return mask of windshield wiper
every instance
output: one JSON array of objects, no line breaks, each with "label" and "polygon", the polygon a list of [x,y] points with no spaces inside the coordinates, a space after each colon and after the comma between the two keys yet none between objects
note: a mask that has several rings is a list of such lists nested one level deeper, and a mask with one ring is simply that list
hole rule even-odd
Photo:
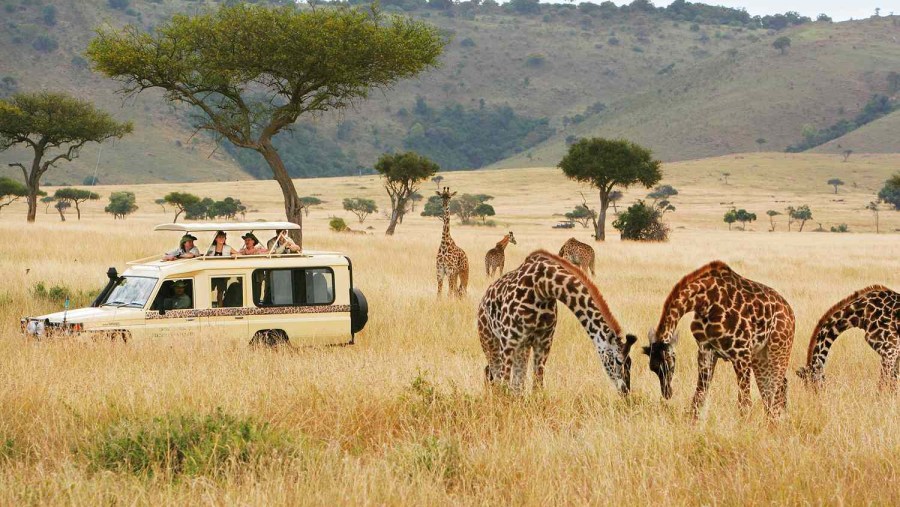
[{"label": "windshield wiper", "polygon": [[107,302],[100,306],[109,306],[120,307],[125,305],[126,303],[123,301],[115,301],[111,302]]},{"label": "windshield wiper", "polygon": [[135,306],[141,308],[145,305],[143,304],[145,303],[134,301],[128,303],[123,305],[123,306],[130,307]]}]

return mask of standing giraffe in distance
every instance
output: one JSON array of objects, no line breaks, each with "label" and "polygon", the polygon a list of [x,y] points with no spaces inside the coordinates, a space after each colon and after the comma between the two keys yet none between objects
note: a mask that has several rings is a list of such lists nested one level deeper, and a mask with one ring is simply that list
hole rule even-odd
[{"label": "standing giraffe in distance", "polygon": [[489,286],[478,308],[478,329],[480,341],[488,363],[485,369],[485,380],[491,384],[506,384],[515,393],[523,392],[529,353],[533,352],[534,388],[542,388],[545,364],[549,354],[557,321],[557,301],[568,307],[583,326],[592,342],[609,377],[622,395],[630,391],[630,350],[637,337],[624,334],[599,291],[584,272],[566,260],[543,250],[539,250],[530,254],[518,268],[505,274]]},{"label": "standing giraffe in distance", "polygon": [[496,246],[488,251],[485,256],[485,267],[487,276],[493,276],[494,272],[499,270],[499,274],[502,275],[505,263],[505,249],[508,243],[517,244],[512,231],[508,231],[510,232],[502,238],[496,245]]},{"label": "standing giraffe in distance", "polygon": [[843,332],[852,328],[861,328],[865,333],[865,340],[881,357],[882,364],[879,388],[896,393],[900,376],[900,294],[882,285],[873,285],[855,292],[834,305],[820,318],[813,332],[809,343],[806,365],[796,371],[797,375],[807,383],[818,389],[825,383],[824,369],[830,347]]},{"label": "standing giraffe in distance", "polygon": [[590,269],[591,276],[595,275],[594,262],[595,264],[595,254],[594,249],[589,245],[581,242],[573,238],[569,238],[563,245],[560,250],[558,255],[579,267],[586,273]]},{"label": "standing giraffe in distance", "polygon": [[669,399],[672,395],[671,381],[675,370],[675,356],[676,328],[681,316],[694,311],[691,331],[698,344],[698,380],[691,407],[691,415],[696,419],[704,407],[710,383],[718,358],[731,362],[736,374],[739,390],[738,401],[741,414],[745,416],[751,405],[750,392],[751,374],[754,375],[770,422],[778,419],[786,406],[787,381],[786,376],[794,334],[795,320],[793,310],[784,298],[774,290],[762,284],[742,277],[721,261],[714,261],[687,275],[675,285],[665,302],[658,326],[649,333],[649,346],[644,348],[644,353],[650,356],[650,369],[658,376],[663,397]]},{"label": "standing giraffe in distance", "polygon": [[448,294],[460,297],[465,297],[469,274],[469,265],[465,252],[457,246],[450,235],[450,221],[449,202],[456,192],[450,193],[449,187],[444,187],[443,192],[436,192],[442,201],[443,215],[443,229],[441,242],[436,259],[437,283],[437,293],[441,295],[444,276],[448,279]]}]

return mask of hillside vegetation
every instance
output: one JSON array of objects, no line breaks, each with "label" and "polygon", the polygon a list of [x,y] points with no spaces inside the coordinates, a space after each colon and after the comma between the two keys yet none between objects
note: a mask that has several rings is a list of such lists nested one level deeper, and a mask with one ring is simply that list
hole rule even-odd
[{"label": "hillside vegetation", "polygon": [[[843,23],[809,22],[786,17],[755,20],[733,9],[702,11],[682,1],[680,9],[655,10],[638,1],[633,9],[515,2],[506,7],[409,2],[383,2],[383,9],[424,18],[440,27],[449,40],[442,66],[342,112],[305,119],[295,135],[281,138],[293,176],[354,174],[371,166],[381,152],[414,149],[428,153],[451,168],[504,167],[555,165],[573,138],[596,135],[626,137],[646,145],[664,160],[677,160],[761,149],[779,151],[802,140],[804,130],[825,128],[843,119],[853,119],[874,94],[891,95],[887,75],[900,69],[900,47],[893,41],[900,33],[897,16]],[[115,84],[90,72],[82,53],[96,25],[136,23],[149,30],[178,12],[190,13],[217,7],[220,2],[176,0],[70,0],[59,2],[1,0],[4,23],[0,38],[0,94],[43,88],[64,89],[136,123],[136,134],[103,148],[97,169],[98,147],[85,148],[78,162],[61,166],[47,175],[50,183],[78,183],[97,170],[101,183],[227,180],[265,176],[253,154],[241,154],[192,131],[186,112],[173,109],[152,91],[131,99],[114,94]],[[773,40],[786,34],[794,41],[784,56],[772,47]],[[0,163],[20,158],[23,151],[0,154]],[[436,114],[426,117],[417,113],[421,102]],[[472,126],[489,126],[481,132]]]}]

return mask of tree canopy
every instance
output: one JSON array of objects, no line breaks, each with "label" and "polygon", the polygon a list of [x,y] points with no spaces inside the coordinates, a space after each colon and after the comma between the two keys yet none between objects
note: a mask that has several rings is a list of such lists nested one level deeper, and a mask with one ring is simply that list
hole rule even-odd
[{"label": "tree canopy", "polygon": [[131,122],[119,123],[107,113],[96,108],[90,103],[62,93],[44,91],[33,93],[18,93],[8,99],[0,100],[0,152],[20,143],[33,150],[33,158],[30,164],[14,163],[9,165],[21,169],[28,192],[28,222],[34,222],[41,178],[49,169],[62,160],[70,161],[77,157],[80,149],[88,142],[101,142],[114,137],[120,138],[133,131]]},{"label": "tree canopy", "polygon": [[104,211],[113,215],[114,219],[120,218],[125,219],[127,215],[131,214],[138,209],[136,202],[135,193],[128,191],[121,191],[117,192],[113,192],[109,198],[109,204],[106,206]]},{"label": "tree canopy", "polygon": [[80,221],[80,203],[90,200],[96,200],[100,198],[99,194],[87,190],[68,187],[56,189],[54,196],[57,201],[69,201],[74,204],[77,212],[77,217]]},{"label": "tree canopy", "polygon": [[366,217],[370,214],[378,211],[377,205],[375,201],[371,199],[361,198],[347,198],[343,199],[343,209],[352,212],[357,216],[360,223],[363,223]]},{"label": "tree canopy", "polygon": [[423,156],[413,152],[393,154],[383,154],[375,165],[375,169],[384,179],[385,188],[391,203],[391,218],[386,234],[393,235],[397,224],[402,214],[406,212],[408,200],[412,194],[418,190],[418,186],[421,182],[431,179],[441,168],[435,163]]},{"label": "tree canopy", "polygon": [[900,173],[896,173],[889,179],[885,183],[882,189],[879,191],[878,198],[883,201],[893,206],[895,210],[900,210]]},{"label": "tree canopy", "polygon": [[172,223],[177,222],[178,217],[192,206],[197,205],[202,199],[198,196],[184,192],[172,192],[163,197],[163,200],[176,208],[176,213]]},{"label": "tree canopy", "polygon": [[22,184],[12,179],[5,177],[0,177],[0,209],[11,204],[20,198],[27,195],[27,188]]},{"label": "tree canopy", "polygon": [[569,178],[589,184],[600,191],[600,209],[595,236],[598,241],[605,240],[605,220],[610,194],[615,187],[627,188],[636,184],[640,184],[649,189],[662,178],[659,161],[654,159],[649,150],[627,140],[611,140],[600,138],[580,139],[569,147],[569,151],[558,165]]},{"label": "tree canopy", "polygon": [[[257,151],[265,158],[282,190],[287,219],[302,226],[302,209],[296,188],[271,138],[291,126],[301,114],[316,113],[347,107],[355,100],[366,98],[371,89],[387,87],[436,64],[446,42],[435,27],[404,16],[384,16],[374,9],[346,8],[300,10],[292,5],[273,7],[240,3],[193,16],[177,14],[148,33],[140,26],[130,25],[121,30],[102,28],[88,46],[87,53],[98,71],[119,81],[124,93],[136,93],[153,88],[163,89],[167,101],[189,105],[199,112],[194,118],[196,126],[239,147]],[[291,231],[293,239],[302,247],[302,231]]]}]

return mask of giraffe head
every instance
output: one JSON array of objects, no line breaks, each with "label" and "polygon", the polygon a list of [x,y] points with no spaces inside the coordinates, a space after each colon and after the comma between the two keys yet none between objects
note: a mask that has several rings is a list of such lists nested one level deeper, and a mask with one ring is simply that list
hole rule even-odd
[{"label": "giraffe head", "polygon": [[656,330],[651,330],[649,334],[649,345],[643,348],[643,353],[649,356],[649,364],[651,371],[655,373],[659,379],[662,396],[666,399],[670,399],[673,393],[672,391],[671,382],[675,369],[675,353],[673,348],[671,342],[665,342],[656,337]]},{"label": "giraffe head", "polygon": [[441,199],[444,205],[447,206],[451,198],[457,194],[457,192],[450,192],[448,187],[443,187],[443,191],[435,192]]},{"label": "giraffe head", "polygon": [[[630,391],[630,374],[632,361],[629,356],[631,348],[637,340],[636,336],[629,334],[625,338],[624,342],[618,339],[608,344],[610,345],[604,348],[600,354],[602,364],[609,377],[622,395],[627,395]],[[607,342],[598,339],[598,344]]]},{"label": "giraffe head", "polygon": [[517,243],[512,231],[509,231],[508,236],[510,244],[511,243],[515,245]]}]

